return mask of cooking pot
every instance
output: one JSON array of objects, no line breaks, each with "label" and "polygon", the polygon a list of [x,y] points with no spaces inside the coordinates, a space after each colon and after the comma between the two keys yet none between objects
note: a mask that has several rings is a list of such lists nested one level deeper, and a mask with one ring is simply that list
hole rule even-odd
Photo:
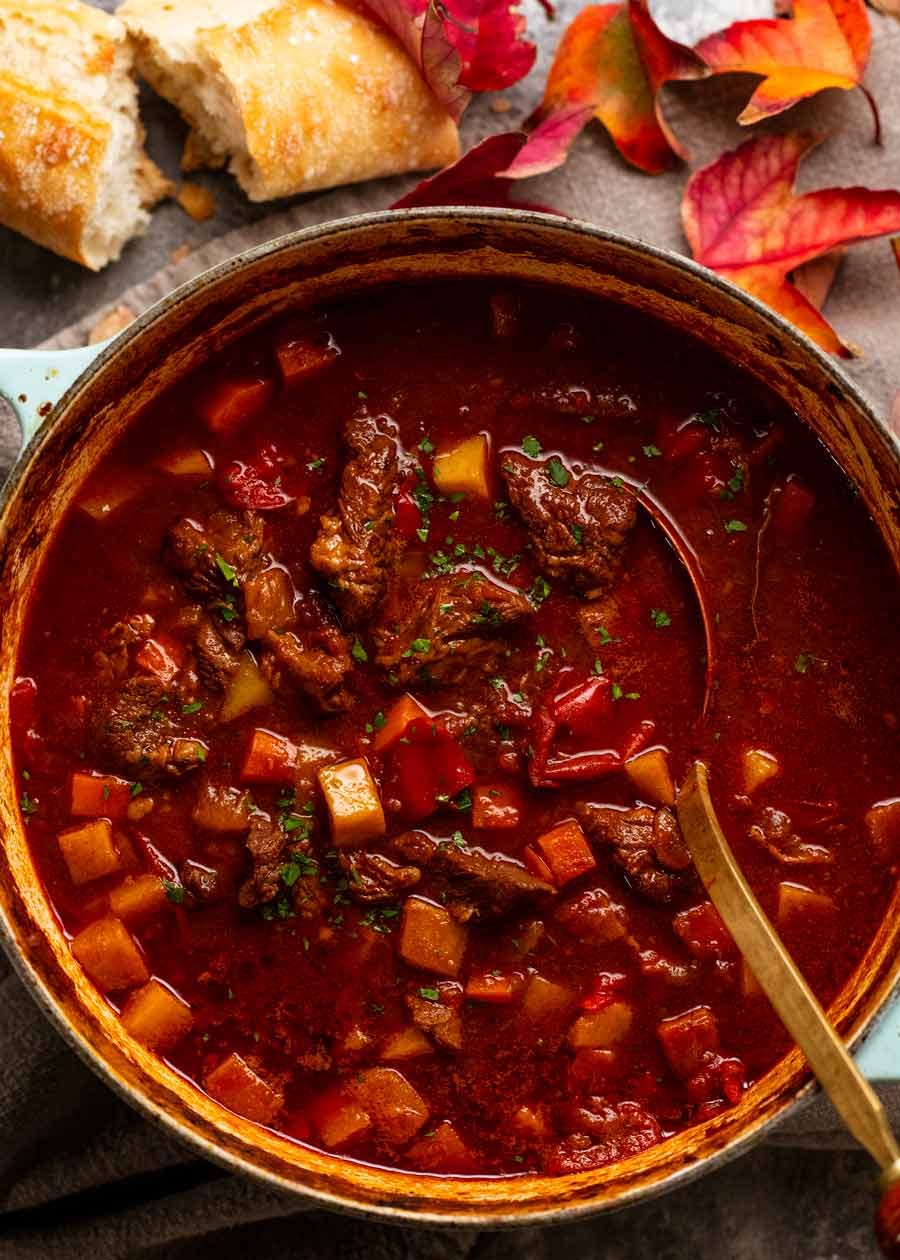
[{"label": "cooking pot", "polygon": [[[6,948],[24,982],[73,1048],[128,1101],[209,1158],[326,1206],[422,1224],[509,1225],[552,1223],[636,1202],[690,1179],[744,1150],[811,1093],[813,1086],[801,1054],[795,1049],[746,1092],[738,1105],[635,1157],[609,1167],[569,1176],[441,1177],[377,1168],[311,1149],[228,1112],[127,1036],[115,1013],[80,971],[44,892],[30,855],[16,797],[8,733],[8,699],[30,589],[54,532],[81,482],[149,399],[221,348],[280,313],[404,282],[471,275],[545,282],[634,306],[713,348],[779,394],[825,442],[863,498],[900,570],[900,448],[843,371],[804,336],[740,290],[680,256],[577,222],[534,213],[486,210],[441,209],[368,215],[311,228],[243,254],[182,287],[106,345],[67,352],[0,352],[0,388],[19,414],[26,443],[0,499],[0,925]],[[900,889],[874,941],[830,1008],[830,1017],[848,1041],[858,1046],[879,1015],[885,1015],[859,1054],[871,1080],[900,1082],[900,1008],[889,1005],[900,971]]]}]

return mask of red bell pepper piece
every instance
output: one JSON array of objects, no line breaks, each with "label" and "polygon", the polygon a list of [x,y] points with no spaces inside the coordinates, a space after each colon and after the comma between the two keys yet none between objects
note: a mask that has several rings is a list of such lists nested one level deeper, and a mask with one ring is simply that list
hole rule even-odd
[{"label": "red bell pepper piece", "polygon": [[390,750],[386,792],[400,801],[401,813],[409,822],[421,820],[475,781],[475,772],[460,744],[440,722],[421,717],[409,723],[403,736]]},{"label": "red bell pepper piece", "polygon": [[234,507],[258,510],[275,510],[287,506],[297,497],[287,491],[282,483],[283,471],[278,452],[274,444],[270,443],[260,449],[251,462],[235,460],[224,471],[220,479],[220,485],[223,495]]},{"label": "red bell pepper piece", "polygon": [[575,736],[590,736],[595,734],[603,721],[609,715],[612,705],[610,680],[604,675],[590,677],[586,682],[578,683],[557,694],[553,703],[553,713],[558,724],[563,725]]},{"label": "red bell pepper piece", "polygon": [[589,752],[552,758],[547,761],[543,771],[544,777],[550,784],[585,781],[599,778],[621,770],[623,763],[621,756],[613,750],[605,750],[600,752]]},{"label": "red bell pepper piece", "polygon": [[624,740],[620,755],[623,762],[634,756],[644,747],[648,744],[655,730],[655,722],[649,719],[644,719],[638,725]]},{"label": "red bell pepper piece", "polygon": [[416,531],[423,527],[423,515],[411,493],[416,483],[411,481],[407,481],[395,490],[393,501],[394,526],[397,533],[404,541],[409,541],[416,535]]}]

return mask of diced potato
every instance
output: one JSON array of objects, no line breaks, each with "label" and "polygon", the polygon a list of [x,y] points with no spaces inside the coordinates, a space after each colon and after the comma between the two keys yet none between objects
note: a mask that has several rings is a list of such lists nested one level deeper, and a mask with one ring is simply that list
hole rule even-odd
[{"label": "diced potato", "polygon": [[521,799],[517,791],[510,784],[481,784],[472,789],[472,823],[476,829],[510,829],[519,826],[521,815]]},{"label": "diced potato", "polygon": [[647,801],[671,807],[675,801],[675,788],[669,765],[667,752],[661,748],[653,748],[638,754],[625,762],[625,770],[636,789]]},{"label": "diced potato", "polygon": [[112,992],[146,983],[149,978],[149,971],[137,944],[119,918],[108,916],[91,924],[75,936],[71,943],[72,952],[90,979],[104,992]]},{"label": "diced potato", "polygon": [[429,1117],[429,1109],[424,1100],[400,1072],[392,1068],[377,1067],[368,1069],[358,1074],[347,1087],[347,1091],[371,1118],[376,1129],[386,1140],[396,1143],[408,1142],[422,1127]]},{"label": "diced potato", "polygon": [[116,776],[96,774],[82,771],[74,771],[71,780],[71,814],[77,817],[120,819],[125,817],[131,800],[132,785],[129,781]]},{"label": "diced potato", "polygon": [[411,721],[428,716],[427,711],[415,698],[407,693],[400,697],[387,712],[384,723],[376,732],[373,742],[374,749],[379,752],[384,752],[402,736]]},{"label": "diced potato", "polygon": [[395,1033],[388,1037],[381,1050],[380,1055],[381,1060],[387,1062],[415,1058],[434,1053],[434,1045],[420,1029],[414,1026],[410,1026]]},{"label": "diced potato", "polygon": [[719,1053],[720,1045],[718,1024],[715,1016],[708,1006],[697,1006],[681,1014],[664,1019],[657,1025],[657,1034],[664,1053],[675,1075],[683,1079],[688,1079],[701,1069],[711,1056]]},{"label": "diced potato", "polygon": [[124,504],[137,497],[147,486],[147,475],[141,471],[121,468],[110,474],[99,484],[92,482],[88,490],[82,495],[77,504],[78,508],[97,521],[104,521],[121,508]]},{"label": "diced potato", "polygon": [[192,814],[193,823],[202,829],[225,833],[242,833],[248,829],[250,819],[248,794],[245,790],[231,786],[213,784],[205,780],[200,786],[197,798]]},{"label": "diced potato", "polygon": [[596,862],[580,824],[573,818],[560,823],[536,839],[534,843],[536,849],[550,870],[555,884],[561,886],[595,868]]},{"label": "diced potato", "polygon": [[123,1008],[121,1017],[123,1025],[134,1038],[149,1049],[159,1052],[164,1052],[176,1044],[191,1028],[193,1019],[189,1005],[167,986],[156,979],[151,979],[146,985],[131,995]]},{"label": "diced potato", "polygon": [[327,1149],[335,1149],[363,1136],[372,1128],[372,1119],[356,1100],[348,1097],[340,1090],[332,1089],[321,1095],[313,1103],[311,1109],[312,1120],[322,1143]]},{"label": "diced potato", "polygon": [[799,926],[809,926],[810,922],[832,914],[835,910],[835,903],[830,895],[814,891],[804,886],[788,882],[779,884],[777,910],[777,922],[779,929],[788,928],[795,924]]},{"label": "diced potato", "polygon": [[753,748],[744,750],[742,759],[744,787],[747,793],[751,794],[764,783],[780,773],[780,763],[774,755],[762,749]]},{"label": "diced potato", "polygon": [[298,749],[288,738],[260,728],[253,731],[240,775],[241,781],[245,783],[269,783],[289,785],[293,783],[298,759]]},{"label": "diced potato", "polygon": [[155,677],[166,687],[170,687],[177,677],[184,663],[184,653],[181,645],[174,641],[161,638],[152,638],[145,641],[135,656],[135,664],[141,669]]},{"label": "diced potato", "polygon": [[222,379],[213,385],[200,400],[197,408],[200,416],[210,431],[216,434],[232,434],[256,414],[271,400],[275,392],[274,382],[260,377]]},{"label": "diced potato", "polygon": [[531,1020],[541,1020],[557,1018],[563,1015],[574,1007],[576,1000],[574,993],[568,987],[548,980],[538,975],[533,975],[526,986],[523,1003],[523,1011]]},{"label": "diced potato", "polygon": [[211,1097],[238,1114],[252,1121],[262,1124],[270,1124],[283,1105],[282,1090],[274,1088],[265,1080],[238,1053],[232,1053],[205,1078],[205,1088]]},{"label": "diced potato", "polygon": [[407,1150],[406,1157],[414,1167],[427,1171],[460,1171],[471,1164],[471,1154],[449,1121],[442,1121],[433,1131],[424,1135]]},{"label": "diced potato", "polygon": [[365,759],[358,758],[320,769],[318,779],[331,818],[333,842],[339,847],[356,847],[385,834],[386,823],[380,796]]},{"label": "diced potato", "polygon": [[618,1044],[628,1035],[633,1019],[633,1010],[629,1003],[622,1001],[612,1001],[598,1010],[588,1011],[578,1017],[571,1026],[568,1038],[570,1045],[575,1049],[608,1049]]},{"label": "diced potato", "polygon": [[81,885],[114,873],[120,869],[120,857],[113,840],[111,822],[106,818],[97,818],[79,826],[67,829],[59,834],[58,843],[73,883]]},{"label": "diced potato", "polygon": [[269,704],[272,700],[272,691],[253,656],[248,650],[241,654],[240,662],[237,669],[231,677],[226,689],[219,715],[222,722],[230,722],[254,708]]},{"label": "diced potato", "polygon": [[468,930],[444,909],[420,897],[412,896],[405,901],[398,948],[401,957],[409,964],[453,979],[459,974],[468,940]]},{"label": "diced potato", "polygon": [[156,466],[168,474],[179,477],[208,477],[212,469],[212,460],[209,454],[200,448],[185,448],[170,452],[157,459]]},{"label": "diced potato", "polygon": [[879,858],[886,863],[892,863],[900,859],[900,798],[878,802],[865,814],[865,822],[874,849]]},{"label": "diced potato", "polygon": [[473,974],[468,978],[465,988],[465,995],[467,999],[497,1004],[511,1004],[521,995],[524,985],[524,978],[520,973],[496,974],[492,971]]},{"label": "diced potato", "polygon": [[129,876],[109,893],[109,907],[114,915],[126,922],[132,922],[149,917],[159,912],[165,907],[167,899],[165,887],[160,877],[152,874],[143,874],[136,877]]},{"label": "diced potato", "polygon": [[372,1038],[360,1025],[355,1025],[348,1030],[339,1044],[340,1050],[346,1054],[356,1054],[368,1048],[372,1043]]},{"label": "diced potato", "polygon": [[489,455],[489,443],[486,434],[477,434],[463,440],[454,447],[435,456],[433,467],[434,483],[442,494],[463,493],[487,500],[491,498]]}]

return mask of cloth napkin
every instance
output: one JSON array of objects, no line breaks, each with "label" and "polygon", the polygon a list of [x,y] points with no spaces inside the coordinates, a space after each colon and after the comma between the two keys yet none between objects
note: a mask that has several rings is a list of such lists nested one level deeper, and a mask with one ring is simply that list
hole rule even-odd
[{"label": "cloth napkin", "polygon": [[[788,1206],[800,1165],[783,1152],[761,1152],[713,1179],[733,1210],[705,1185],[669,1198],[659,1208],[641,1209],[641,1244],[626,1217],[554,1232],[529,1229],[512,1236],[401,1230],[304,1210],[295,1198],[224,1172],[202,1161],[121,1103],[67,1048],[0,957],[0,1257],[4,1260],[101,1260],[208,1255],[292,1256],[438,1260],[497,1260],[512,1255],[538,1260],[565,1246],[622,1260],[632,1256],[716,1258],[773,1255],[757,1248],[756,1222],[774,1212],[770,1198],[754,1189],[763,1170],[783,1188]],[[876,36],[868,83],[881,104],[886,144],[874,149],[867,106],[858,93],[829,92],[774,122],[773,129],[801,128],[834,134],[804,164],[801,188],[860,183],[872,187],[900,187],[900,24],[872,15]],[[528,185],[522,196],[671,249],[684,250],[678,209],[687,169],[653,179],[624,166],[598,126],[580,137],[565,168]],[[848,369],[884,414],[900,382],[900,278],[884,241],[856,246],[844,261],[826,310],[844,337],[865,351]],[[389,205],[415,181],[401,178],[340,190],[296,205],[224,236],[116,298],[136,314],[206,268],[247,248],[297,228]],[[666,96],[666,114],[699,166],[747,137],[733,121],[749,92],[749,79],[671,87]],[[578,0],[564,0],[553,28],[538,19],[542,62],[530,81],[505,94],[510,108],[499,114],[479,101],[466,116],[465,141],[516,125],[530,111],[557,34],[579,6]],[[696,6],[689,0],[661,0],[654,9],[673,34],[692,39],[727,22],[735,0]],[[862,1193],[862,1164],[811,1153],[802,1162],[826,1200]],[[819,1099],[797,1116],[775,1140],[809,1146],[842,1144],[842,1131],[829,1107]],[[832,1256],[826,1215],[817,1223],[805,1220],[802,1255]],[[103,309],[52,338],[55,348],[83,345]],[[0,415],[0,451],[14,452],[17,438],[11,420]],[[739,0],[743,17],[767,12],[766,0]],[[870,1255],[866,1241],[840,1255]],[[788,1239],[795,1222],[786,1216],[778,1227]],[[818,1237],[822,1250],[806,1250]]]}]

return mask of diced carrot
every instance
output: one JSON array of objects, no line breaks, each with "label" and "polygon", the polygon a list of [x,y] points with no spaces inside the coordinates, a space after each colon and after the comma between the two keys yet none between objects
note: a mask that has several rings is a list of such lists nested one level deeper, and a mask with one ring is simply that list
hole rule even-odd
[{"label": "diced carrot", "polygon": [[156,466],[171,475],[181,477],[208,477],[214,465],[211,456],[205,451],[200,448],[188,448],[170,452],[157,459]]},{"label": "diced carrot", "polygon": [[107,818],[98,818],[79,826],[67,829],[59,834],[58,843],[73,883],[81,885],[114,873],[120,869],[120,857],[114,842],[111,824]]},{"label": "diced carrot", "polygon": [[465,983],[465,998],[495,1004],[510,1004],[522,995],[524,984],[524,977],[519,973],[499,974],[492,971],[471,974]]},{"label": "diced carrot", "polygon": [[289,739],[266,729],[258,728],[253,731],[240,775],[241,781],[245,783],[261,783],[292,784],[299,756],[298,749]]},{"label": "diced carrot", "polygon": [[386,1062],[416,1058],[434,1053],[435,1047],[426,1035],[418,1028],[413,1025],[389,1036],[383,1045],[379,1056],[381,1060]]},{"label": "diced carrot", "polygon": [[752,793],[765,782],[779,774],[780,770],[780,764],[777,757],[765,750],[757,748],[751,748],[743,750],[742,759],[744,788],[747,793]]},{"label": "diced carrot", "polygon": [[506,829],[518,826],[521,818],[521,799],[515,788],[509,784],[481,784],[472,789],[472,822],[474,827],[480,829]]},{"label": "diced carrot", "polygon": [[834,899],[827,894],[814,891],[804,886],[788,882],[779,883],[777,911],[777,925],[782,929],[796,925],[809,927],[813,922],[832,915],[836,909]]},{"label": "diced carrot", "polygon": [[336,361],[340,354],[340,349],[325,329],[303,335],[297,335],[282,341],[276,347],[275,352],[285,385],[294,385],[317,374]]},{"label": "diced carrot", "polygon": [[414,1166],[425,1171],[439,1171],[443,1173],[463,1170],[471,1164],[472,1158],[471,1154],[454,1128],[448,1121],[443,1121],[431,1132],[427,1133],[407,1149],[405,1158]]},{"label": "diced carrot", "polygon": [[331,818],[333,842],[339,847],[355,847],[385,834],[386,823],[381,799],[365,758],[357,758],[320,769],[317,776]]},{"label": "diced carrot", "polygon": [[342,1147],[366,1134],[372,1127],[372,1119],[358,1102],[348,1097],[339,1088],[327,1091],[314,1100],[310,1109],[312,1122],[324,1147],[330,1149]]},{"label": "diced carrot", "polygon": [[675,1075],[683,1079],[688,1079],[701,1069],[713,1055],[718,1054],[720,1047],[718,1023],[711,1009],[706,1006],[697,1006],[681,1014],[664,1019],[657,1025],[657,1034],[666,1057]]},{"label": "diced carrot", "polygon": [[548,980],[538,975],[533,975],[527,984],[523,1002],[523,1010],[528,1017],[533,1020],[551,1019],[560,1016],[575,1006],[576,998],[572,990],[565,986]]},{"label": "diced carrot", "polygon": [[129,781],[115,776],[103,775],[82,771],[74,771],[71,778],[71,812],[74,817],[85,817],[119,819],[125,817],[131,799],[132,785]]},{"label": "diced carrot", "polygon": [[251,377],[224,379],[215,383],[198,403],[198,414],[212,433],[219,434],[232,434],[256,414],[273,398],[276,388],[273,381],[258,376]]},{"label": "diced carrot", "polygon": [[420,897],[412,896],[405,901],[399,941],[399,954],[408,964],[455,979],[460,970],[468,939],[468,930],[441,907]]},{"label": "diced carrot", "polygon": [[143,874],[136,877],[130,876],[109,892],[109,907],[114,915],[126,922],[144,919],[159,912],[166,906],[167,898],[164,883],[158,876],[151,874]]},{"label": "diced carrot", "polygon": [[385,751],[401,738],[410,722],[428,715],[424,707],[411,695],[406,693],[395,702],[386,715],[384,723],[376,732],[373,742],[374,749],[379,752]]},{"label": "diced carrot", "polygon": [[167,1051],[190,1030],[193,1022],[190,1006],[169,987],[156,979],[151,979],[146,985],[132,994],[124,1005],[121,1016],[122,1024],[134,1038],[149,1049],[159,1052]]},{"label": "diced carrot", "polygon": [[881,801],[868,810],[865,816],[865,823],[873,846],[879,858],[886,863],[892,863],[900,859],[900,798]]},{"label": "diced carrot", "polygon": [[560,823],[536,839],[535,846],[551,871],[553,882],[561,886],[595,868],[596,862],[580,824],[573,818]]},{"label": "diced carrot", "polygon": [[553,884],[553,873],[545,860],[532,845],[527,845],[522,852],[523,861],[530,872],[538,878],[548,883]]},{"label": "diced carrot", "polygon": [[200,787],[191,817],[194,824],[201,828],[222,833],[243,833],[248,829],[250,817],[248,793],[240,788],[203,782]]},{"label": "diced carrot", "polygon": [[132,936],[118,918],[108,916],[89,925],[72,939],[71,946],[73,954],[91,980],[104,992],[112,992],[146,983],[149,973],[144,958]]},{"label": "diced carrot", "polygon": [[145,640],[135,657],[135,664],[141,669],[155,677],[166,687],[171,686],[183,666],[185,657],[184,648],[175,640],[159,637]]},{"label": "diced carrot", "polygon": [[626,1037],[631,1027],[634,1011],[629,1003],[622,1001],[612,1001],[600,1009],[588,1011],[578,1017],[569,1030],[569,1043],[576,1050],[585,1048],[598,1049],[608,1049],[616,1045]]},{"label": "diced carrot", "polygon": [[435,485],[442,494],[461,493],[469,494],[482,499],[491,499],[489,442],[486,434],[476,434],[460,442],[451,449],[439,453],[435,456],[433,471]]},{"label": "diced carrot", "polygon": [[429,1115],[429,1109],[424,1100],[400,1072],[392,1068],[377,1067],[368,1069],[356,1075],[346,1088],[348,1093],[371,1118],[378,1133],[391,1143],[403,1143],[409,1141],[423,1126]]},{"label": "diced carrot", "polygon": [[673,805],[675,800],[675,789],[669,765],[667,752],[661,748],[652,748],[640,753],[626,761],[624,767],[625,771],[637,790],[649,801],[667,806]]},{"label": "diced carrot", "polygon": [[269,1124],[284,1104],[282,1090],[274,1088],[248,1064],[242,1056],[234,1052],[205,1077],[205,1089],[214,1099],[238,1114],[252,1121],[262,1124]]}]

